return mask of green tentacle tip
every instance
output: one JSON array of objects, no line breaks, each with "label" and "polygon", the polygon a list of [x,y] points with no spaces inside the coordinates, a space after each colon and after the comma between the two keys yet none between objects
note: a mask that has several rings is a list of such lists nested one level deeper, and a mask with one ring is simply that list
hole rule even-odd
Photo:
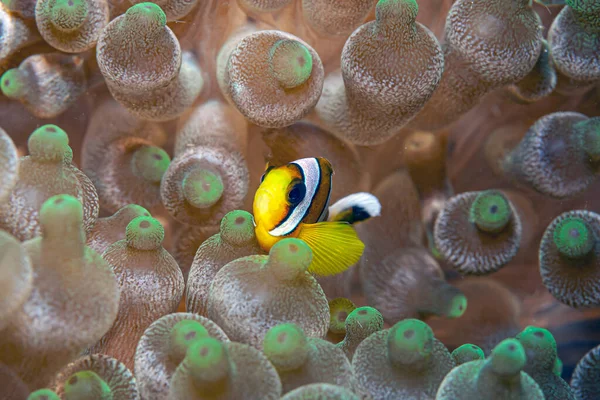
[{"label": "green tentacle tip", "polygon": [[49,17],[52,24],[58,29],[66,32],[70,32],[79,29],[85,22],[88,15],[88,5],[86,0],[55,0],[50,9]]},{"label": "green tentacle tip", "polygon": [[0,79],[0,89],[5,96],[12,99],[18,99],[23,97],[26,93],[28,85],[26,77],[21,70],[17,68],[7,70]]},{"label": "green tentacle tip", "polygon": [[489,361],[492,369],[496,374],[504,376],[513,376],[519,373],[524,368],[526,361],[525,349],[517,339],[505,339],[493,349]]},{"label": "green tentacle tip", "polygon": [[367,306],[359,307],[350,312],[346,320],[345,327],[347,333],[355,332],[358,329],[362,331],[366,330],[370,332],[374,332],[383,329],[384,323],[382,314],[375,308]]},{"label": "green tentacle tip", "polygon": [[408,21],[414,21],[418,13],[418,4],[416,0],[379,0],[376,5],[376,16],[377,20],[381,20],[382,16],[385,14],[396,15],[400,14],[403,20]]},{"label": "green tentacle tip", "polygon": [[312,261],[313,256],[312,251],[308,245],[303,240],[294,238],[288,238],[279,241],[270,249],[268,263],[275,268],[274,271],[283,279],[294,279],[298,274],[307,270]]},{"label": "green tentacle tip", "polygon": [[471,344],[464,344],[454,350],[451,354],[457,365],[463,364],[467,362],[478,360],[483,360],[485,357],[483,350],[479,347],[475,345]]},{"label": "green tentacle tip", "polygon": [[140,216],[133,219],[126,227],[126,239],[128,246],[140,250],[154,250],[160,248],[164,239],[165,232],[161,223],[154,218],[145,216]]},{"label": "green tentacle tip", "polygon": [[72,156],[72,152],[69,146],[69,138],[65,131],[58,126],[49,124],[40,127],[31,134],[28,140],[28,148],[29,152],[32,157],[41,161],[57,161],[61,160],[70,161]]},{"label": "green tentacle tip", "polygon": [[355,304],[347,298],[336,298],[329,301],[330,315],[330,320],[329,331],[334,334],[344,334],[346,331],[346,320],[351,312],[355,310],[356,308]]},{"label": "green tentacle tip", "polygon": [[40,210],[39,215],[40,223],[44,226],[55,224],[63,224],[67,221],[83,221],[83,208],[81,202],[75,197],[65,194],[60,194],[51,197],[44,202]]},{"label": "green tentacle tip", "polygon": [[576,217],[566,217],[559,222],[554,229],[553,236],[553,240],[560,254],[569,258],[579,258],[584,257],[590,253],[594,248],[595,240],[594,234],[592,229],[587,222],[580,218]]},{"label": "green tentacle tip", "polygon": [[163,176],[169,166],[171,160],[168,154],[161,148],[153,146],[143,146],[134,152],[131,160],[133,172],[135,175],[153,183],[160,183]]},{"label": "green tentacle tip", "polygon": [[101,399],[107,399],[111,398],[111,389],[103,379],[95,373],[91,371],[79,371],[71,376],[64,384],[64,392],[65,400],[78,400]]},{"label": "green tentacle tip", "polygon": [[297,40],[285,39],[281,39],[274,43],[269,52],[269,64],[272,76],[276,79],[283,88],[290,89],[297,87],[303,84],[310,78],[313,67],[313,59],[311,53],[307,47]]},{"label": "green tentacle tip", "polygon": [[557,347],[556,342],[552,334],[546,329],[532,326],[528,326],[520,333],[515,337],[522,344],[528,355],[528,363],[534,363],[542,368],[553,368],[555,360],[557,357]]},{"label": "green tentacle tip", "polygon": [[209,334],[205,327],[199,322],[195,320],[181,320],[172,327],[169,337],[169,358],[178,365],[185,357],[186,353],[191,346],[198,341],[203,338],[209,337]]},{"label": "green tentacle tip", "polygon": [[477,195],[471,206],[469,215],[470,221],[476,225],[481,231],[489,233],[499,233],[508,225],[512,216],[512,210],[509,202],[501,192],[494,190],[482,191]]},{"label": "green tentacle tip", "polygon": [[208,337],[199,340],[193,344],[188,350],[186,354],[185,361],[189,369],[192,378],[195,383],[200,385],[221,380],[229,373],[229,358],[227,350],[223,343],[213,338]]},{"label": "green tentacle tip", "polygon": [[221,238],[232,244],[239,246],[248,243],[254,239],[255,235],[252,215],[246,211],[240,210],[234,210],[226,214],[223,218],[220,225],[220,230]]},{"label": "green tentacle tip", "polygon": [[394,364],[407,365],[414,364],[427,358],[431,353],[433,348],[434,338],[431,328],[425,323],[416,319],[406,319],[395,324],[389,331],[387,343],[389,357]]},{"label": "green tentacle tip", "polygon": [[49,389],[41,389],[33,392],[27,397],[27,400],[60,400],[60,397],[53,391]]},{"label": "green tentacle tip", "polygon": [[590,118],[584,121],[577,123],[574,127],[576,133],[580,135],[581,141],[580,143],[583,150],[588,156],[592,162],[600,162],[600,117],[596,117],[594,118]]},{"label": "green tentacle tip", "polygon": [[460,293],[453,297],[450,303],[450,306],[446,315],[447,317],[452,318],[458,318],[463,315],[467,308],[467,299],[465,295]]},{"label": "green tentacle tip", "polygon": [[298,368],[304,363],[308,355],[308,340],[302,329],[295,324],[289,323],[274,326],[267,331],[263,341],[263,352],[272,363],[276,367],[281,370],[290,370]]},{"label": "green tentacle tip", "polygon": [[143,2],[132,6],[125,12],[125,19],[134,23],[128,27],[134,29],[138,28],[137,23],[147,26],[158,28],[166,26],[167,20],[166,14],[164,12],[157,4],[149,2]]},{"label": "green tentacle tip", "polygon": [[553,367],[553,373],[558,376],[560,377],[562,375],[563,369],[563,363],[561,359],[557,357],[556,356],[555,361]]},{"label": "green tentacle tip", "polygon": [[182,185],[183,193],[188,203],[197,208],[209,208],[218,202],[222,197],[224,190],[224,184],[220,174],[217,172],[202,168],[196,168],[188,173],[183,180]]}]

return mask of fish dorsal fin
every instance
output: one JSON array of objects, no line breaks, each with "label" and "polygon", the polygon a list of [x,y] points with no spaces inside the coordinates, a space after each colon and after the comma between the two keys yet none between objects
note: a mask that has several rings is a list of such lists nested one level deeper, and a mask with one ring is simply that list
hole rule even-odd
[{"label": "fish dorsal fin", "polygon": [[343,272],[358,262],[364,250],[364,245],[351,225],[345,222],[322,222],[314,224],[305,224],[301,226],[298,237],[306,242],[311,248],[313,252],[313,259],[309,267],[308,272],[321,276],[326,276],[335,275]]},{"label": "fish dorsal fin", "polygon": [[276,167],[272,165],[271,165],[270,161],[268,161],[265,166],[264,172],[262,176],[261,177],[260,181],[262,184],[262,180],[263,182],[265,176],[273,169]]},{"label": "fish dorsal fin", "polygon": [[377,197],[369,193],[364,192],[360,192],[345,197],[339,200],[329,208],[329,212],[328,221],[344,221],[353,224],[363,221],[373,217],[379,216],[381,212],[381,205]]}]

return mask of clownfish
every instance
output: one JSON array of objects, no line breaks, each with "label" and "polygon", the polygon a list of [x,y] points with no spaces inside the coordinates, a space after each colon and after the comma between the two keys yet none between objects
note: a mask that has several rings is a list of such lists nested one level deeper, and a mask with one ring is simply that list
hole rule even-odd
[{"label": "clownfish", "polygon": [[253,205],[255,231],[258,242],[263,250],[269,251],[276,242],[285,238],[294,237],[306,241],[313,253],[313,259],[308,271],[316,275],[325,276],[339,274],[359,261],[364,249],[364,244],[359,238],[352,224],[380,215],[381,206],[376,197],[368,193],[358,193],[345,197],[329,207],[333,170],[329,161],[324,158],[304,158],[279,167],[267,166],[259,187],[256,192]]}]

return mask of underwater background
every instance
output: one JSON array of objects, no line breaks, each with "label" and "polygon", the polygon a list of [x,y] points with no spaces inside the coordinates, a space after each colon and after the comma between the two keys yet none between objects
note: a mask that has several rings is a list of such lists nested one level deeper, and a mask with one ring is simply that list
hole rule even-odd
[{"label": "underwater background", "polygon": [[600,0],[171,0],[1,0],[0,17],[0,399],[600,399],[600,185]]}]

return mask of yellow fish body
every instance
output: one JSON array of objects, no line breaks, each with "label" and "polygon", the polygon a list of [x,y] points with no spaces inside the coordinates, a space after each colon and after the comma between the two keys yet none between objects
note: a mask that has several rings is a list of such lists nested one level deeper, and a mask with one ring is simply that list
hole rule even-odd
[{"label": "yellow fish body", "polygon": [[357,262],[363,254],[364,246],[351,224],[378,215],[380,211],[380,205],[375,197],[366,193],[360,193],[349,196],[328,208],[332,182],[333,169],[325,158],[304,158],[276,168],[268,167],[263,176],[262,181],[255,195],[253,209],[256,236],[261,247],[267,252],[277,241],[290,237],[302,239],[310,246],[313,252],[313,259],[308,272],[323,276],[334,275],[342,272]]}]

